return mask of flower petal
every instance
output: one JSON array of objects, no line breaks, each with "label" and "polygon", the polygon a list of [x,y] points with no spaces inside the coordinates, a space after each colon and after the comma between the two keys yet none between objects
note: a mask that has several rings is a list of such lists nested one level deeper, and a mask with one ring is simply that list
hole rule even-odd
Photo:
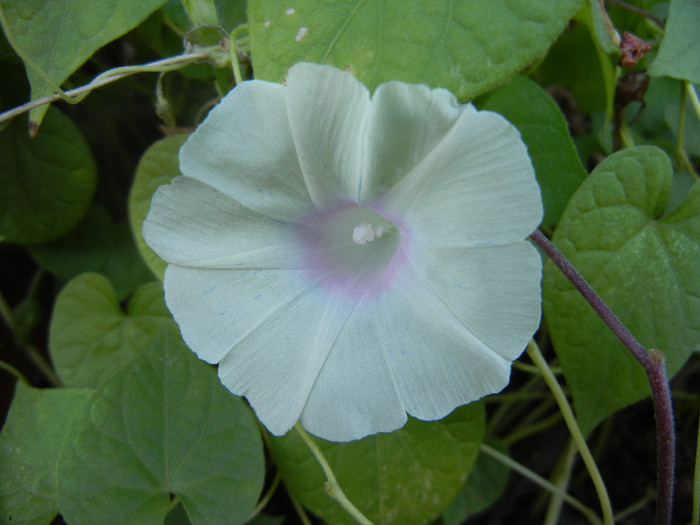
[{"label": "flower petal", "polygon": [[342,200],[359,202],[365,168],[365,138],[370,108],[369,90],[348,72],[316,64],[300,63],[290,68],[286,80],[288,116],[298,155],[299,163],[303,171],[309,193],[318,210],[323,210]]},{"label": "flower petal", "polygon": [[413,230],[416,238],[438,246],[478,246],[486,244],[501,244],[524,239],[537,227],[542,217],[541,196],[527,152],[517,130],[498,114],[485,111],[478,112],[471,106],[467,106],[448,133],[413,171],[400,181],[381,198],[379,206],[396,216],[403,217]]},{"label": "flower petal", "polygon": [[539,322],[541,261],[535,249],[523,240],[542,219],[541,197],[527,153],[516,129],[498,115],[458,105],[448,92],[394,82],[379,87],[371,100],[367,89],[348,73],[325,66],[298,63],[289,70],[286,87],[261,81],[244,82],[221,102],[181,149],[182,176],[157,192],[143,230],[150,245],[170,263],[164,277],[165,299],[187,343],[201,359],[218,364],[220,379],[233,393],[247,397],[262,422],[275,434],[284,434],[299,419],[308,430],[326,439],[345,441],[401,427],[409,414],[428,420],[442,418],[457,407],[504,388],[512,365]]},{"label": "flower petal", "polygon": [[223,384],[235,394],[247,397],[258,417],[273,434],[280,435],[289,430],[298,420],[317,377],[337,337],[354,307],[354,303],[330,300],[317,284],[302,276],[301,272],[269,270],[261,271],[199,270],[169,265],[165,275],[166,303],[180,327],[184,340],[199,358],[211,363],[219,363],[219,375]]},{"label": "flower petal", "polygon": [[379,86],[372,96],[372,110],[368,132],[368,163],[367,181],[364,186],[365,199],[374,199],[414,169],[435,147],[445,136],[457,120],[463,108],[457,101],[452,93],[444,89],[431,89],[424,85],[407,84],[402,82],[389,82]]},{"label": "flower petal", "polygon": [[235,348],[223,358],[219,365],[219,375],[224,385],[234,393],[247,398],[262,423],[275,435],[283,435],[298,421],[320,371],[324,367],[334,342],[352,309],[349,305],[325,300],[322,294],[311,290],[296,297],[293,303],[276,310],[265,320],[265,324],[248,332]]},{"label": "flower petal", "polygon": [[312,433],[324,439],[335,441],[349,441],[380,432],[390,432],[403,426],[408,419],[392,379],[392,374],[385,357],[388,350],[377,339],[378,334],[377,323],[381,322],[381,309],[377,307],[380,303],[371,302],[358,305],[339,334],[310,394],[300,420],[303,426]]},{"label": "flower petal", "polygon": [[425,250],[420,263],[425,279],[435,293],[461,323],[465,325],[475,337],[504,358],[513,361],[520,355],[539,325],[541,317],[541,288],[542,264],[540,255],[530,243],[524,241],[510,245],[475,248],[453,248]]},{"label": "flower petal", "polygon": [[[252,330],[256,329],[276,313],[291,307],[313,284],[297,278],[298,270],[221,270],[188,268],[170,264],[167,268],[164,277],[165,301],[180,327],[183,338],[190,348],[202,359],[210,363],[217,363]],[[270,351],[280,351],[276,348]]]},{"label": "flower petal", "polygon": [[459,406],[501,390],[508,382],[511,364],[477,337],[450,308],[432,288],[421,272],[409,267],[402,275],[397,287],[382,298],[381,315],[378,319],[378,344],[384,348],[399,396],[407,412],[415,417],[426,420],[440,419]]},{"label": "flower petal", "polygon": [[298,243],[294,243],[293,227],[243,207],[231,197],[196,179],[182,176],[174,179],[171,184],[158,189],[153,198],[150,210],[143,227],[143,238],[165,262],[185,266],[204,268],[258,269],[265,268],[296,268],[300,267]]},{"label": "flower petal", "polygon": [[279,84],[256,80],[241,83],[234,89],[211,111],[206,119],[189,138],[180,150],[180,167],[183,174],[197,179],[234,198],[244,206],[283,220],[298,217],[309,211],[311,202],[299,164],[287,116],[286,99],[286,88]]},{"label": "flower petal", "polygon": [[334,441],[345,441],[400,428],[405,421],[405,412],[425,420],[440,419],[459,406],[501,390],[508,382],[512,360],[519,356],[538,325],[540,316],[539,282],[541,273],[541,260],[535,249],[525,241],[513,245],[433,253],[421,271],[410,267],[402,269],[393,289],[372,300],[360,302],[341,331],[320,373],[301,416],[302,425],[316,435]]}]

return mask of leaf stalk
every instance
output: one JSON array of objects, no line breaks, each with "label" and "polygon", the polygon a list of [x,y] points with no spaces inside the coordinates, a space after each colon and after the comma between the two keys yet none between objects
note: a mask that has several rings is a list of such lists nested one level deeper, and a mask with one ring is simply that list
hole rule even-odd
[{"label": "leaf stalk", "polygon": [[543,251],[569,280],[645,370],[649,381],[656,419],[657,435],[657,506],[656,521],[657,525],[671,525],[675,464],[675,432],[671,396],[663,353],[657,350],[647,351],[564,256],[541,231],[537,230],[530,235],[530,239]]}]

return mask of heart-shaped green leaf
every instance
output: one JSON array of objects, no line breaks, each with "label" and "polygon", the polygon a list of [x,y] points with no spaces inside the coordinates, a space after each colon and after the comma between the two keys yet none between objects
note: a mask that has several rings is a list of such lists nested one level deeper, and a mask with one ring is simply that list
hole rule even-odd
[{"label": "heart-shaped green leaf", "polygon": [[[671,184],[671,165],[665,154],[655,147],[643,146],[625,150],[609,157],[601,163],[575,193],[553,237],[553,242],[647,349],[658,349],[665,354],[669,377],[678,371],[693,351],[700,349],[700,185],[695,184],[676,210],[666,217],[661,216],[668,200]],[[545,264],[543,287],[543,307],[554,345],[572,394],[580,425],[586,433],[609,414],[649,394],[649,388],[644,371],[552,263]]]},{"label": "heart-shaped green leaf", "polygon": [[518,0],[485,2],[440,0],[436,1],[409,0],[401,2],[384,2],[376,0],[329,2],[322,0],[299,0],[287,4],[272,0],[250,0],[249,5],[249,24],[253,65],[257,78],[281,82],[287,68],[299,61],[326,63],[349,70],[371,89],[383,82],[394,79],[443,87],[450,90],[461,100],[471,99],[501,83],[542,55],[580,6],[580,0]]},{"label": "heart-shaped green leaf", "polygon": [[557,90],[562,100],[569,108],[569,125],[580,134],[588,133],[586,129],[590,125],[582,115],[604,109],[607,111],[612,109],[616,80],[615,66],[616,60],[607,52],[602,49],[596,34],[597,27],[592,10],[600,11],[599,7],[589,5],[597,2],[588,1],[577,14],[549,51],[534,73],[534,77],[541,86],[552,86]]},{"label": "heart-shaped green leaf", "polygon": [[[484,435],[484,408],[482,403],[474,403],[460,408],[442,420],[433,422],[425,422],[410,418],[403,428],[391,433],[375,435],[347,443],[336,443],[314,438],[331,465],[341,487],[350,500],[371,520],[378,524],[408,523],[415,524],[427,523],[441,514],[455,498],[466,479],[477,456]],[[271,438],[271,448],[286,484],[301,503],[330,524],[355,523],[324,491],[325,477],[320,467],[297,432],[292,431],[282,438]]]},{"label": "heart-shaped green leaf", "polygon": [[132,364],[97,390],[69,435],[58,465],[58,498],[61,512],[68,523],[127,523],[131,525],[162,523],[169,509],[171,496],[179,498],[193,523],[204,525],[241,524],[249,517],[262,490],[264,471],[262,443],[255,418],[242,399],[232,395],[221,385],[213,368],[200,361],[184,345],[175,324],[171,322],[162,328]]},{"label": "heart-shaped green leaf", "polygon": [[246,22],[246,0],[183,0],[176,2],[168,2],[162,9],[178,23],[180,30],[187,30],[194,24],[213,24],[219,26],[229,33],[237,26]]},{"label": "heart-shaped green leaf", "polygon": [[154,283],[145,285],[136,292],[129,302],[128,311],[124,312],[118,302],[112,285],[107,278],[99,274],[86,273],[70,281],[60,293],[55,304],[49,337],[49,343],[52,359],[58,373],[65,384],[71,386],[96,387],[131,363],[150,343],[152,338],[167,324],[174,323],[164,304],[161,285]]},{"label": "heart-shaped green leaf", "polygon": [[12,404],[0,438],[0,522],[17,525],[47,525],[59,513],[59,507],[56,496],[56,465],[64,443],[74,421],[85,409],[92,391],[88,389],[35,389],[18,383]]},{"label": "heart-shaped green leaf", "polygon": [[[476,103],[480,108],[500,113],[518,128],[527,147],[541,189],[545,212],[543,223],[555,226],[571,196],[586,175],[568,131],[566,122],[557,105],[545,91],[526,77],[518,76],[512,82],[495,90]],[[528,100],[525,105],[522,100]]]},{"label": "heart-shaped green leaf", "polygon": [[[53,86],[59,86],[97,50],[107,43],[131,30],[162,5],[167,0],[142,0],[138,2],[125,2],[118,0],[72,0],[68,2],[58,2],[50,0],[0,0],[0,22],[9,41],[24,61],[31,87],[32,100],[54,93]],[[47,107],[43,106],[33,110],[29,117],[35,129],[41,122]]]},{"label": "heart-shaped green leaf", "polygon": [[700,3],[696,0],[673,0],[670,4],[668,20],[658,54],[650,67],[650,74],[658,76],[668,76],[679,79],[687,80],[694,83],[700,83],[700,30]]},{"label": "heart-shaped green leaf", "polygon": [[108,277],[115,288],[117,299],[122,300],[129,296],[140,286],[154,279],[137,251],[129,226],[126,222],[114,223],[104,208],[95,204],[88,212],[79,225],[69,234],[53,242],[30,247],[30,252],[35,260],[45,269],[67,281],[85,272],[97,272]]},{"label": "heart-shaped green leaf", "polygon": [[167,184],[176,176],[180,175],[178,156],[179,149],[189,136],[184,134],[179,134],[162,139],[152,144],[140,160],[129,197],[129,217],[132,231],[138,248],[143,258],[154,273],[162,280],[167,264],[155,254],[142,238],[142,225],[150,209],[151,199],[153,194],[159,186]]},{"label": "heart-shaped green leaf", "polygon": [[47,115],[42,129],[33,139],[29,137],[23,119],[16,119],[0,132],[0,221],[0,240],[26,244],[47,242],[62,236],[76,226],[87,211],[95,191],[97,176],[96,167],[91,151],[76,125],[58,110],[52,109]]},{"label": "heart-shaped green leaf", "polygon": [[[458,496],[442,516],[444,525],[458,525],[465,522],[467,518],[489,507],[503,494],[509,478],[510,468],[487,454],[479,454],[466,482]],[[491,443],[498,451],[508,455],[507,446],[501,442]]]}]

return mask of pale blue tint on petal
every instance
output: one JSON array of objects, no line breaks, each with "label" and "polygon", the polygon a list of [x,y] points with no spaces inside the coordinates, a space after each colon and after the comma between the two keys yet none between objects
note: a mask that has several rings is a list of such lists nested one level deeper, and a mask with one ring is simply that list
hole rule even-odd
[{"label": "pale blue tint on petal", "polygon": [[501,244],[524,239],[537,227],[541,220],[543,211],[540,192],[526,148],[520,138],[518,131],[501,116],[491,112],[478,112],[471,106],[467,106],[449,132],[412,172],[394,186],[380,201],[380,205],[394,215],[404,218],[421,243],[439,246],[478,246],[488,244]]},{"label": "pale blue tint on petal", "polygon": [[365,147],[367,126],[370,109],[369,90],[348,72],[322,65],[306,63],[299,63],[290,68],[286,81],[286,92],[288,116],[298,155],[298,161],[303,171],[309,193],[318,210],[322,210],[343,200],[359,203],[362,190],[362,181],[365,173],[366,155]]},{"label": "pale blue tint on petal", "polygon": [[380,313],[377,317],[378,336],[377,347],[383,351],[392,371],[393,379],[402,402],[408,413],[423,420],[435,420],[444,417],[457,407],[501,390],[508,383],[511,363],[485,344],[464,324],[430,285],[420,270],[407,267],[393,291],[383,296]]},{"label": "pale blue tint on petal", "polygon": [[374,299],[358,305],[339,334],[310,394],[300,420],[303,426],[312,433],[327,440],[338,441],[347,441],[361,438],[371,434],[396,430],[405,424],[407,417],[392,379],[392,373],[386,360],[385,350],[378,339],[379,331],[378,325],[383,322],[383,300]]},{"label": "pale blue tint on petal", "polygon": [[317,289],[310,288],[301,294],[290,296],[288,292],[283,299],[286,305],[276,301],[279,307],[271,310],[264,324],[250,327],[232,350],[223,357],[219,365],[219,375],[223,384],[234,393],[247,398],[260,421],[275,435],[283,435],[298,421],[310,393],[334,343],[354,306],[348,302],[331,300]]},{"label": "pale blue tint on petal", "polygon": [[[217,363],[252,330],[258,329],[279,312],[286,312],[293,308],[297,298],[313,289],[315,285],[300,275],[304,272],[296,270],[222,270],[200,269],[169,265],[164,276],[164,286],[166,303],[181,331],[183,338],[190,348],[202,359],[210,363]],[[273,353],[283,350],[279,348],[266,349]]]},{"label": "pale blue tint on petal", "polygon": [[541,284],[542,264],[540,255],[530,243],[524,241],[515,244],[477,248],[433,248],[416,251],[426,281],[448,309],[482,342],[505,359],[514,360],[520,355],[539,325],[541,316]]},{"label": "pale blue tint on petal", "polygon": [[372,96],[372,110],[368,133],[368,163],[366,198],[371,199],[377,197],[410,172],[426,157],[447,134],[458,118],[463,108],[449,91],[442,89],[431,89],[424,85],[417,85],[398,82],[389,82],[378,87]]},{"label": "pale blue tint on petal", "polygon": [[298,268],[300,264],[299,244],[294,242],[294,226],[271,218],[243,207],[231,197],[196,179],[182,176],[174,179],[170,185],[160,187],[154,195],[149,213],[144,223],[143,232],[145,241],[166,262],[183,266],[206,268],[256,269],[265,268]]},{"label": "pale blue tint on petal", "polygon": [[291,428],[298,419],[320,370],[354,307],[354,303],[329,297],[320,286],[303,276],[303,272],[288,270],[244,271],[192,269],[171,265],[166,270],[164,282],[166,302],[180,328],[184,340],[199,358],[211,363],[219,363],[219,375],[223,384],[235,394],[247,397],[261,422],[274,434],[281,435]]},{"label": "pale blue tint on petal", "polygon": [[183,146],[180,152],[180,167],[183,174],[197,179],[234,198],[244,206],[282,220],[293,219],[308,212],[313,208],[298,161],[287,116],[286,99],[286,88],[281,85],[257,80],[241,83],[234,89],[216,106]]}]

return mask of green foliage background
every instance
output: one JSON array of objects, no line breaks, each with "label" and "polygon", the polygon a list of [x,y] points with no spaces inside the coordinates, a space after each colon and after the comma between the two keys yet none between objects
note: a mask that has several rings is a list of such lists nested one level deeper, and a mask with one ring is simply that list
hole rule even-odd
[{"label": "green foliage background", "polygon": [[[663,351],[673,383],[680,436],[697,426],[698,392],[687,387],[698,375],[700,339],[700,104],[693,95],[700,78],[700,4],[695,0],[634,0],[633,10],[592,0],[401,1],[357,0],[190,0],[108,1],[0,0],[0,110],[6,111],[25,102],[81,86],[111,68],[151,62],[186,53],[185,60],[160,69],[132,67],[118,83],[96,89],[78,104],[41,105],[0,124],[0,306],[4,323],[0,346],[9,410],[0,438],[0,522],[45,525],[60,514],[66,523],[280,523],[279,517],[310,512],[332,524],[352,521],[323,490],[324,474],[297,433],[271,439],[243,400],[227,393],[211,368],[188,351],[163,301],[160,282],[165,265],[143,242],[140,229],[155,188],[179,174],[177,154],[182,143],[220,97],[235,86],[236,76],[282,81],[287,68],[299,61],[328,63],[350,71],[371,88],[394,79],[448,88],[462,101],[505,115],[520,131],[531,155],[546,207],[541,227],[645,346]],[[507,390],[435,422],[410,421],[403,429],[352,443],[319,443],[350,499],[376,523],[459,523],[475,515],[507,514],[509,468],[484,454],[483,440],[555,480],[565,468],[567,449],[558,436],[563,425],[545,384],[523,357]],[[546,264],[543,285],[544,321],[536,339],[568,388],[580,427],[603,448],[627,442],[606,435],[624,408],[649,396],[644,372],[551,263]],[[620,67],[617,34],[632,32],[653,46],[635,67]],[[647,414],[626,439],[653,432],[653,417]],[[689,519],[689,493],[679,493],[676,515]],[[534,505],[528,516],[515,513],[521,521],[541,521],[544,510]],[[586,483],[575,483],[570,489],[588,499]],[[616,508],[632,504],[625,492],[615,504]],[[557,466],[540,457],[561,455]],[[202,53],[206,60],[186,60],[193,53]],[[281,479],[295,503],[277,485]]]}]

